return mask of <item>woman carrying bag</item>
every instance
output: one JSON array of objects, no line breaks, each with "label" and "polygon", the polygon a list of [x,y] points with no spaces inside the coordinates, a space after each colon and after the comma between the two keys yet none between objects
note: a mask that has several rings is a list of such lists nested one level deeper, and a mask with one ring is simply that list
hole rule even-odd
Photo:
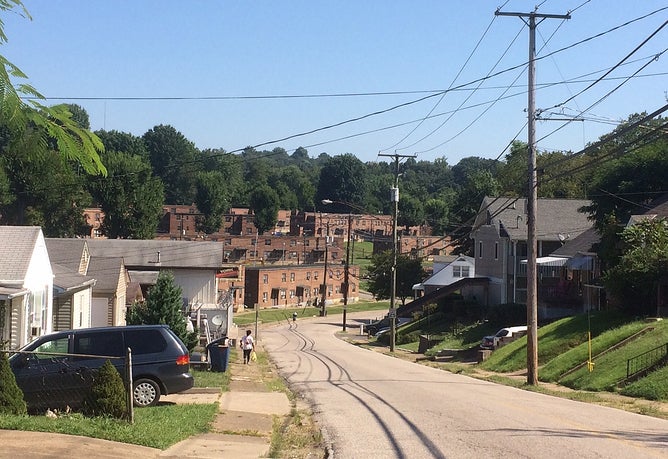
[{"label": "woman carrying bag", "polygon": [[242,337],[240,345],[243,352],[244,364],[248,364],[251,361],[255,361],[257,357],[254,350],[255,345],[254,340],[251,334],[251,330],[246,330],[246,335]]}]

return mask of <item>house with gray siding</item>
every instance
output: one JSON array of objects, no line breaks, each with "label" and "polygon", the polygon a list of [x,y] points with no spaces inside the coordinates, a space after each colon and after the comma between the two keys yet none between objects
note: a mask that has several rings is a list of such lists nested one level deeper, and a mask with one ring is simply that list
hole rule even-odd
[{"label": "house with gray siding", "polygon": [[[527,203],[525,198],[512,198],[484,197],[470,236],[474,241],[475,275],[490,278],[489,296],[490,304],[517,303],[525,303],[527,282],[526,271],[527,245]],[[537,259],[539,274],[539,286],[538,297],[540,314],[549,316],[554,306],[550,304],[550,289],[558,284],[563,275],[562,266],[567,262],[565,258],[553,257],[549,256],[567,241],[576,237],[593,226],[585,214],[578,210],[591,203],[587,200],[555,199],[538,199],[536,221],[537,251]]]}]

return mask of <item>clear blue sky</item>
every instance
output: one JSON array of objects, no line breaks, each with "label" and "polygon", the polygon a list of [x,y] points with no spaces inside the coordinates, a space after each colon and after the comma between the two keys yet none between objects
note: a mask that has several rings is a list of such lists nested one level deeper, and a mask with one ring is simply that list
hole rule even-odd
[{"label": "clear blue sky", "polygon": [[[575,96],[563,106],[563,114],[583,116],[548,136],[564,122],[537,122],[538,149],[578,150],[615,127],[607,122],[624,119],[634,112],[653,111],[666,104],[668,85],[668,52],[615,91],[616,87],[668,46],[668,26],[661,30],[621,66],[592,88],[577,94],[630,53],[668,19],[667,9],[600,37],[548,56],[552,53],[668,5],[668,1],[589,0],[508,0],[427,1],[369,0],[304,1],[24,0],[33,21],[5,14],[3,18],[9,41],[0,52],[29,76],[29,82],[53,103],[78,103],[89,112],[92,129],[118,130],[140,135],[159,123],[172,125],[200,148],[221,148],[232,151],[332,125],[395,107],[452,87],[456,90],[341,126],[259,147],[263,149],[307,147],[310,155],[352,153],[364,161],[388,160],[377,153],[417,154],[418,161],[445,158],[452,166],[465,156],[497,157],[514,137],[526,141],[527,71],[529,30],[519,17],[494,17],[498,5],[505,12],[529,12],[540,3],[539,14],[564,14],[573,9],[571,20],[546,19],[537,28],[538,57],[547,56],[536,62],[536,107],[547,109]],[[326,97],[281,98],[276,96],[314,96]],[[612,91],[602,102],[588,108]]]}]

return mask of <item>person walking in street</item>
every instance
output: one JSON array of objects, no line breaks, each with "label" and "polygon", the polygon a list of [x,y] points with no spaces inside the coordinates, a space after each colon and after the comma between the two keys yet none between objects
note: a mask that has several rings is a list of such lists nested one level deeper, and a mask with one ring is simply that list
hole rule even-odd
[{"label": "person walking in street", "polygon": [[251,359],[251,354],[254,350],[254,340],[251,333],[250,329],[246,331],[246,335],[242,337],[241,342],[241,346],[243,353],[244,364],[248,364]]}]

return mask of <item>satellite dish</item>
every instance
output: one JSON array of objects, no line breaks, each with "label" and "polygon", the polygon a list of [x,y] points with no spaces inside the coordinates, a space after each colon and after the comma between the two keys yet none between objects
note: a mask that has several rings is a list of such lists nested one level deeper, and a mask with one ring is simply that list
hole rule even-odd
[{"label": "satellite dish", "polygon": [[211,318],[211,321],[214,325],[219,326],[223,324],[223,316],[221,315],[215,315],[215,316]]}]

